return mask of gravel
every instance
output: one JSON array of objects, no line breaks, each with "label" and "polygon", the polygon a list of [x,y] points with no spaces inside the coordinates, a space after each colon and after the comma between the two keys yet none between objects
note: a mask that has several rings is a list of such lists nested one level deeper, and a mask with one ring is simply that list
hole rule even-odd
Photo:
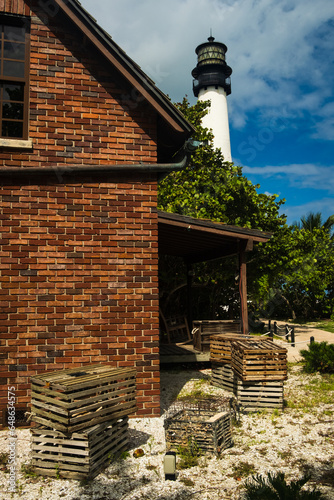
[{"label": "gravel", "polygon": [[[311,488],[315,486],[321,490],[326,500],[334,500],[334,400],[326,404],[322,403],[307,409],[301,408],[298,403],[302,398],[307,402],[308,394],[305,385],[319,379],[320,375],[300,375],[298,366],[294,366],[284,387],[285,397],[290,403],[283,413],[271,410],[241,415],[240,421],[232,430],[234,446],[222,452],[220,456],[205,455],[200,458],[198,466],[177,471],[177,481],[164,481],[163,461],[166,450],[163,422],[166,411],[176,397],[197,392],[207,393],[218,396],[231,396],[228,392],[210,385],[210,369],[170,371],[162,371],[162,417],[149,419],[130,419],[129,430],[130,439],[129,456],[113,463],[93,480],[85,484],[75,480],[57,479],[23,473],[22,468],[29,472],[30,429],[17,429],[17,492],[12,494],[8,490],[8,473],[4,464],[0,464],[0,499],[49,500],[63,499],[68,500],[185,500],[189,499],[214,500],[242,500],[245,480],[252,474],[283,471],[288,481],[299,478],[308,470],[311,474],[311,479],[304,488]],[[9,437],[7,429],[0,432],[0,454],[8,452]],[[136,458],[132,455],[139,448],[143,450],[143,456]]]}]

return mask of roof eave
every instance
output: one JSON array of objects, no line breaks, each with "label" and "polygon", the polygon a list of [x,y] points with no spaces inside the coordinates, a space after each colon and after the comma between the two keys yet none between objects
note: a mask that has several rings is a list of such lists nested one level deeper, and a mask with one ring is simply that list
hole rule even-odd
[{"label": "roof eave", "polygon": [[178,133],[185,134],[187,139],[195,130],[194,128],[177,108],[173,104],[165,94],[156,87],[154,83],[141,69],[112,39],[109,34],[104,31],[90,14],[75,0],[55,0],[55,2],[62,11],[70,18],[95,46],[117,69],[123,76],[151,105],[162,118]]},{"label": "roof eave", "polygon": [[255,242],[266,242],[272,237],[273,233],[261,231],[262,230],[245,228],[237,226],[233,226],[202,219],[198,219],[177,214],[160,211],[158,211],[158,216],[159,222],[177,226],[181,228],[182,227],[189,231],[193,229],[194,230],[215,234],[224,234],[227,236],[238,238],[241,240],[248,240],[250,239]]}]

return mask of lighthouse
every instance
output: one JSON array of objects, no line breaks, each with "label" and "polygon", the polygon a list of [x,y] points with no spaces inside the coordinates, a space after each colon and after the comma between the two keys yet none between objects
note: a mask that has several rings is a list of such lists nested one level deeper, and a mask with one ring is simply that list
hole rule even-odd
[{"label": "lighthouse", "polygon": [[226,64],[225,57],[227,50],[227,46],[221,42],[216,42],[214,37],[210,36],[207,42],[200,44],[196,49],[198,63],[191,73],[194,78],[193,85],[193,91],[198,100],[204,101],[209,100],[211,105],[207,114],[202,120],[202,126],[212,130],[214,136],[213,147],[220,148],[225,160],[230,162],[232,161],[228,117],[227,96],[231,93],[231,85],[230,76],[233,70]]}]

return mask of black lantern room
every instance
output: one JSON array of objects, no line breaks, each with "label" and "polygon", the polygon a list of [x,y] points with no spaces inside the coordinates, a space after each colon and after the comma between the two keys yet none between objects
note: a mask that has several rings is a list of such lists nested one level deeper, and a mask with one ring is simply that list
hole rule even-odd
[{"label": "black lantern room", "polygon": [[197,67],[193,69],[192,74],[194,78],[193,85],[193,91],[195,96],[198,97],[200,89],[205,89],[210,86],[214,86],[215,88],[222,87],[228,96],[231,92],[231,85],[230,76],[233,70],[226,64],[225,55],[227,51],[227,46],[224,44],[219,42],[215,42],[215,37],[210,36],[207,42],[200,44],[196,49],[198,61]]}]

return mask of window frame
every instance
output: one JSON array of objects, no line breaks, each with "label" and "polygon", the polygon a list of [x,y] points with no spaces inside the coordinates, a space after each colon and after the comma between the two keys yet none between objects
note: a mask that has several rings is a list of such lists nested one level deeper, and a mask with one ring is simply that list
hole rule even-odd
[{"label": "window frame", "polygon": [[[30,68],[30,18],[24,16],[0,14],[0,19],[0,142],[4,141],[23,141],[28,140],[29,128],[29,110]],[[24,42],[25,50],[24,59],[12,59],[13,62],[24,62],[24,77],[4,76],[3,73],[3,67],[4,59],[11,61],[11,58],[4,58],[5,42],[5,38],[3,26],[10,27],[22,27],[25,29]],[[15,85],[19,84],[23,84],[23,120],[7,119],[3,117],[3,106],[4,102],[3,95],[3,84],[7,84],[6,83]],[[3,135],[3,121],[11,121],[16,122],[22,122],[22,136],[13,136]],[[14,36],[13,40],[6,40],[6,42],[17,43]]]}]

